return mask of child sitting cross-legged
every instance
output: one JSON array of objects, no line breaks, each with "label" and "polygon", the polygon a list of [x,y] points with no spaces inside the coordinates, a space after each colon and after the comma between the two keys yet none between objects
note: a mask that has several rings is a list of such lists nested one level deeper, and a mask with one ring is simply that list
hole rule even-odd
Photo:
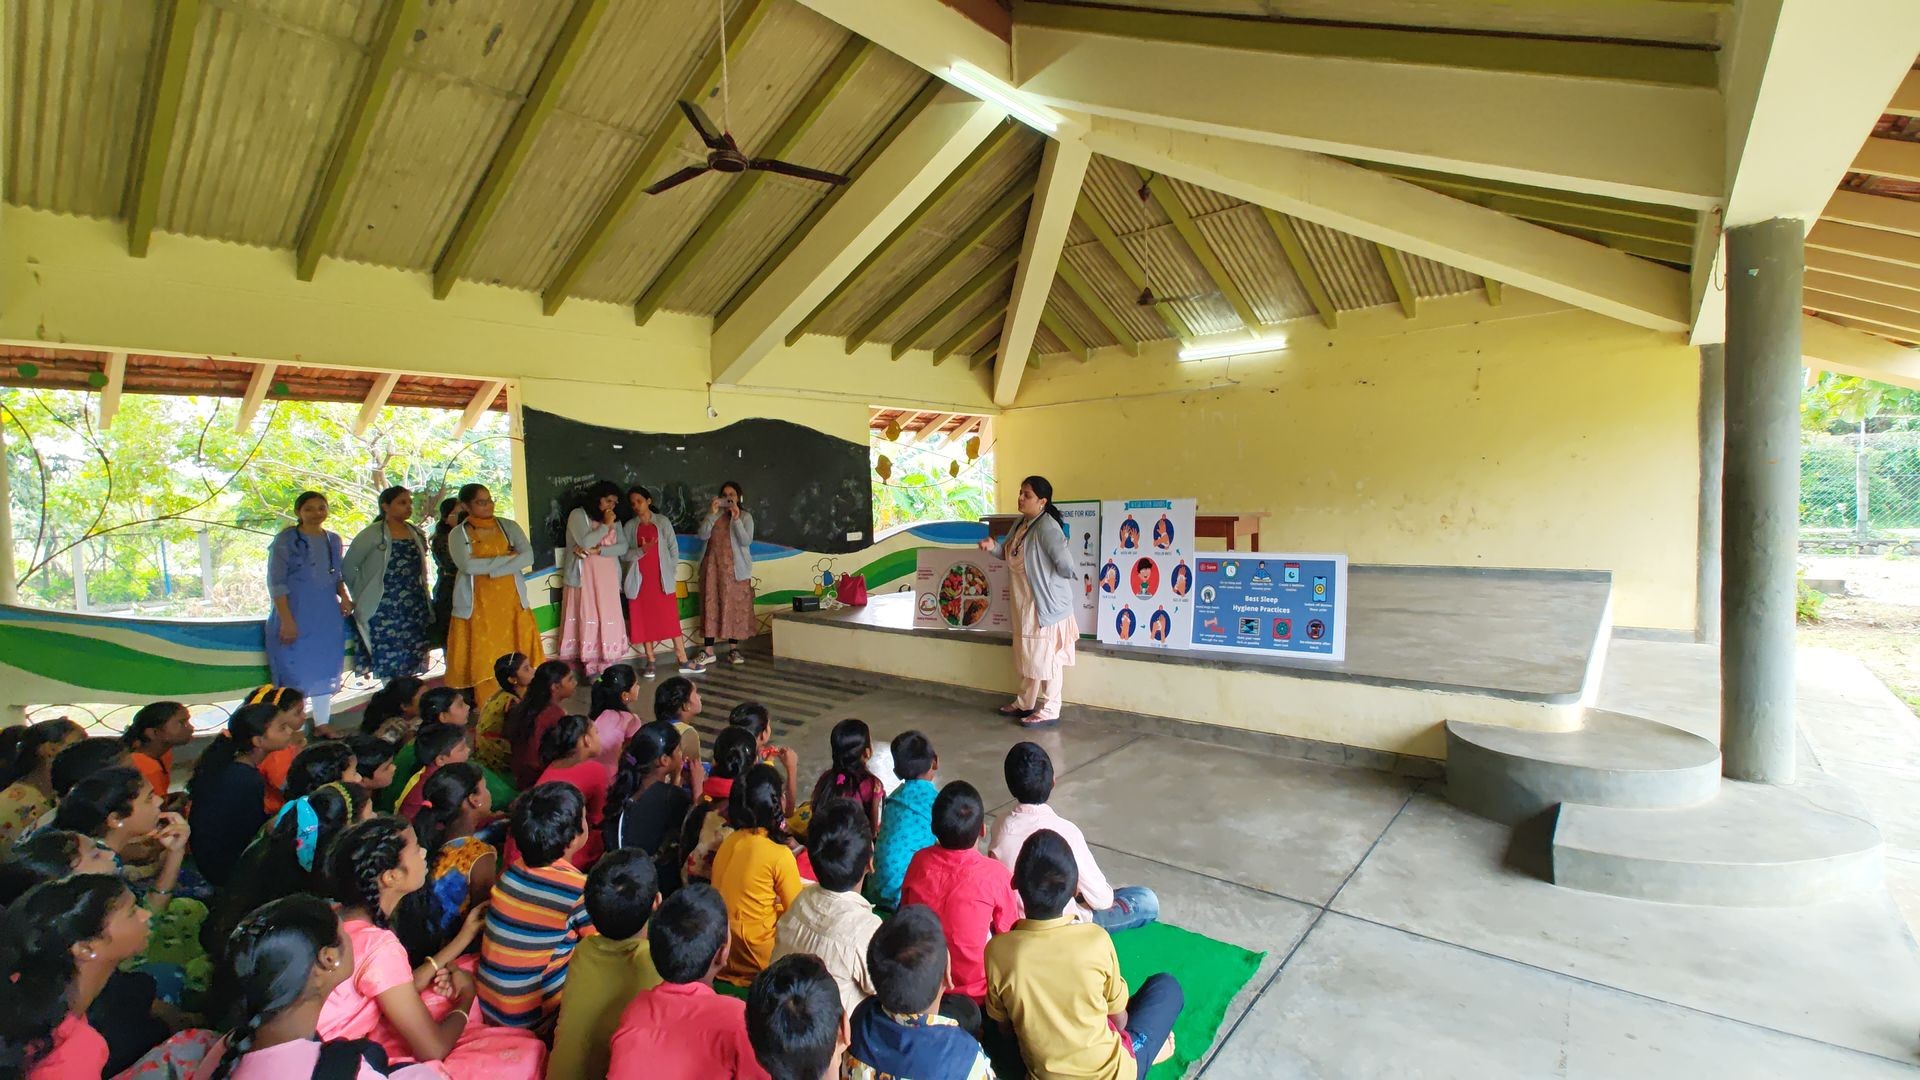
[{"label": "child sitting cross-legged", "polygon": [[727,961],[730,937],[727,908],[716,889],[693,882],[663,901],[646,927],[650,954],[662,983],[635,995],[623,1012],[610,1044],[609,1080],[719,1080],[724,1077],[763,1080],[767,1075],[756,1062],[745,1024],[746,1003],[714,992],[710,982]]},{"label": "child sitting cross-legged", "polygon": [[977,789],[964,781],[955,781],[944,786],[934,804],[933,829],[939,844],[916,853],[903,880],[901,896],[903,904],[922,904],[932,909],[944,926],[951,958],[951,978],[954,991],[979,1003],[986,997],[987,983],[983,957],[991,936],[1009,931],[1021,914],[1008,869],[976,850],[984,825],[984,810]]},{"label": "child sitting cross-legged", "polygon": [[733,788],[755,764],[755,747],[752,734],[744,728],[728,727],[717,734],[712,747],[710,768],[700,787],[700,793],[683,821],[682,847],[687,853],[683,870],[683,880],[711,881],[713,873],[713,860],[720,846],[733,830],[727,815]]},{"label": "child sitting cross-legged", "polygon": [[874,990],[867,966],[868,943],[882,922],[858,890],[872,862],[873,846],[864,809],[850,799],[833,799],[815,808],[806,846],[817,883],[802,890],[776,924],[773,960],[797,953],[818,956],[838,986],[845,1013],[849,1013]]},{"label": "child sitting cross-legged", "polygon": [[1010,748],[1003,764],[1006,783],[1018,805],[998,818],[989,846],[990,855],[1011,871],[1027,838],[1041,830],[1052,831],[1065,840],[1074,855],[1078,878],[1077,895],[1068,904],[1068,914],[1081,921],[1090,921],[1111,932],[1137,928],[1157,920],[1161,906],[1155,892],[1144,886],[1111,886],[1103,875],[1080,829],[1047,805],[1054,785],[1054,767],[1046,751],[1034,742],[1021,742]]},{"label": "child sitting cross-legged", "polygon": [[758,1064],[772,1080],[826,1080],[840,1074],[835,1065],[846,1042],[846,1020],[835,981],[819,958],[808,954],[794,954],[776,961],[756,977],[748,993],[746,1015],[748,1037]]},{"label": "child sitting cross-legged", "polygon": [[782,786],[780,774],[771,765],[756,765],[734,787],[728,808],[728,818],[735,830],[722,843],[714,858],[712,883],[727,906],[733,942],[721,979],[744,987],[770,961],[778,918],[790,908],[802,889],[797,862],[784,833],[781,820]]},{"label": "child sitting cross-legged", "polygon": [[489,1023],[526,1028],[540,1026],[557,1012],[571,957],[579,941],[594,932],[584,901],[586,877],[570,860],[587,841],[584,801],[578,789],[565,782],[536,785],[515,802],[510,823],[515,852],[494,886],[486,913],[478,975],[480,1010]]},{"label": "child sitting cross-legged", "polygon": [[812,792],[811,805],[816,808],[836,797],[855,800],[869,816],[870,835],[879,835],[885,788],[867,766],[872,754],[870,729],[864,721],[850,718],[836,722],[830,734],[831,766],[822,772]]},{"label": "child sitting cross-legged", "polygon": [[849,1015],[849,1042],[842,1071],[845,1080],[879,1080],[886,1077],[911,1077],[915,1080],[990,1080],[995,1075],[974,1033],[948,1014],[950,1002],[963,1002],[977,1029],[980,1012],[969,1000],[943,994],[949,985],[949,952],[938,915],[923,905],[907,905],[886,920],[869,945],[868,965],[876,992]]},{"label": "child sitting cross-legged", "polygon": [[583,797],[588,833],[587,839],[571,859],[582,870],[590,869],[604,850],[604,839],[601,830],[612,776],[597,760],[599,751],[598,732],[586,716],[567,715],[550,727],[542,738],[540,753],[545,766],[539,778],[539,784],[566,783],[577,789]]},{"label": "child sitting cross-legged", "polygon": [[1037,1080],[1134,1080],[1173,1052],[1172,1028],[1184,1004],[1181,987],[1171,975],[1157,972],[1130,995],[1109,933],[1095,924],[1077,922],[1065,912],[1078,887],[1075,853],[1059,834],[1043,829],[1029,836],[1017,860],[1014,876],[1027,916],[987,945],[987,1018],[999,1034],[1015,1035],[1026,1073]]},{"label": "child sitting cross-legged", "polygon": [[585,904],[597,932],[580,943],[571,959],[548,1069],[552,1077],[606,1077],[610,1061],[609,1043],[618,1027],[623,1008],[637,994],[662,982],[653,964],[645,924],[660,901],[654,862],[644,851],[612,850],[598,862],[587,878]]},{"label": "child sitting cross-legged", "polygon": [[938,842],[932,830],[932,808],[939,792],[934,782],[939,760],[928,737],[915,729],[896,735],[890,745],[893,770],[902,783],[885,799],[881,826],[876,836],[873,873],[868,881],[867,896],[883,909],[891,910],[899,906],[902,880],[914,855]]}]

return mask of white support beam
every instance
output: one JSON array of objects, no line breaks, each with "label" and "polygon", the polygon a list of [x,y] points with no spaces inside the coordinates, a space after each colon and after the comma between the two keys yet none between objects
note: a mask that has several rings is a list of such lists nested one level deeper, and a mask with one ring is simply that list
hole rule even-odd
[{"label": "white support beam", "polygon": [[912,121],[850,186],[800,243],[712,333],[712,362],[715,383],[738,384],[872,251],[1006,118],[1004,110],[948,87]]},{"label": "white support beam", "polygon": [[1253,142],[1556,189],[1704,209],[1722,196],[1721,101],[1715,89],[1346,58],[1306,56],[1017,24],[1013,32],[1014,82],[1020,89],[1054,105],[1091,114]]},{"label": "white support beam", "polygon": [[1687,274],[1365,169],[1313,153],[1098,118],[1086,138],[1095,152],[1291,215],[1632,324],[1665,331],[1684,331],[1693,323]]},{"label": "white support beam", "polygon": [[377,418],[401,377],[399,373],[390,372],[378,375],[352,427],[352,433],[357,437],[363,435]]},{"label": "white support beam", "polygon": [[952,444],[961,445],[968,436],[980,428],[985,418],[982,416],[976,415],[965,418],[952,434],[949,440]]},{"label": "white support beam", "polygon": [[98,430],[104,432],[110,429],[111,423],[117,412],[124,386],[128,354],[122,350],[109,353],[105,367],[105,382],[99,391],[97,425]]},{"label": "white support beam", "polygon": [[[1008,39],[982,23],[995,19],[991,4],[965,0],[799,0],[805,6],[930,73],[941,76],[956,62],[968,63],[1005,83],[1010,81],[1011,67]],[[981,19],[972,18],[961,9],[978,6]]]},{"label": "white support beam", "polygon": [[453,437],[458,438],[464,435],[476,425],[498,398],[507,385],[507,380],[489,380],[484,382],[471,400],[454,430]]},{"label": "white support beam", "polygon": [[1801,333],[1804,359],[1807,367],[1862,377],[1920,391],[1920,350],[1910,349],[1867,333],[1811,316],[1803,316]]},{"label": "white support beam", "polygon": [[947,413],[937,415],[914,431],[903,433],[902,443],[917,443],[921,442],[937,433],[939,429],[954,418],[954,414]]},{"label": "white support beam", "polygon": [[236,431],[243,434],[249,430],[273,384],[277,367],[276,363],[263,363],[255,368],[241,401],[239,413],[235,427]]},{"label": "white support beam", "polygon": [[996,404],[1005,407],[1014,403],[1049,296],[1091,156],[1088,145],[1076,140],[1047,142],[1026,224],[1019,262],[993,374],[993,396]]}]

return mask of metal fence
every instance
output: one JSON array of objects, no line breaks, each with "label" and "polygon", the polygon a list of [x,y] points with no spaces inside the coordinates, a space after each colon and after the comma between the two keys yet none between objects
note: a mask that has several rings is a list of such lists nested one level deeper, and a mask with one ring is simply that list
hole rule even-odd
[{"label": "metal fence", "polygon": [[1800,522],[1803,532],[1864,539],[1920,536],[1920,431],[1893,431],[1842,435],[1821,434],[1805,436],[1802,449]]}]

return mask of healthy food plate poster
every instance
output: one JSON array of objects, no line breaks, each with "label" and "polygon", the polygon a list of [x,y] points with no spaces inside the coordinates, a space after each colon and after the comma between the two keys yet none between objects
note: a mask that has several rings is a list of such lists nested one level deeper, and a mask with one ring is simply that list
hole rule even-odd
[{"label": "healthy food plate poster", "polygon": [[1007,563],[985,552],[947,549],[923,548],[919,550],[914,584],[916,629],[942,629],[1011,632],[1011,605]]}]

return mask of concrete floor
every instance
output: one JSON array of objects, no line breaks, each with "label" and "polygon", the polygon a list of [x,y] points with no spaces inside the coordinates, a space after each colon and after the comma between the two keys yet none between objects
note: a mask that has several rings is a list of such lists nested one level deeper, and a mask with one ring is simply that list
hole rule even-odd
[{"label": "concrete floor", "polygon": [[[1456,810],[1418,781],[1129,730],[1123,722],[1070,717],[1059,729],[1038,735],[1058,763],[1056,805],[1086,831],[1112,881],[1154,886],[1170,922],[1268,954],[1195,1074],[1218,1080],[1287,1077],[1585,1077],[1816,1076],[1829,1078],[1913,1075],[1920,1060],[1920,952],[1887,893],[1794,909],[1724,909],[1659,905],[1560,889],[1508,866],[1509,830]],[[845,701],[845,714],[865,718],[880,742],[910,725],[928,733],[940,754],[940,780],[967,779],[1003,809],[1002,754],[1022,733],[978,703],[887,690]],[[1694,646],[1615,641],[1603,704],[1711,729],[1712,651]],[[1813,748],[1827,749],[1847,725],[1880,733],[1859,720],[1859,703],[1873,697],[1856,666],[1820,658],[1803,665],[1802,703]],[[826,725],[816,720],[802,735],[803,770],[818,767]],[[1920,741],[1896,762],[1920,775]]]}]

